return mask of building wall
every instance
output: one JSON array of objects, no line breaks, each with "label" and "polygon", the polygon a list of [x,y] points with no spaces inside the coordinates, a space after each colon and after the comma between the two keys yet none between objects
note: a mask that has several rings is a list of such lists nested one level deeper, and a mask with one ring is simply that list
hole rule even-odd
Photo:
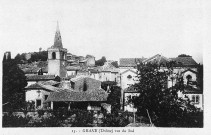
[{"label": "building wall", "polygon": [[75,84],[74,90],[83,91],[84,89],[84,85],[85,87],[85,84],[87,89],[85,90],[93,90],[101,88],[101,82],[97,80],[90,78],[83,78],[74,82],[75,83],[74,86]]},{"label": "building wall", "polygon": [[128,98],[132,98],[134,96],[138,96],[141,94],[139,93],[124,93],[124,111],[126,111],[131,112],[136,111],[136,110],[131,103],[128,103]]},{"label": "building wall", "polygon": [[[137,77],[136,78],[137,74],[131,71],[128,71],[123,74],[121,74],[121,88],[124,89],[129,87],[130,85],[135,84],[136,81],[134,81],[138,78]],[[129,79],[128,76],[130,75],[133,77]]]},{"label": "building wall", "polygon": [[95,66],[95,57],[88,57],[87,60],[87,64],[86,62],[87,66]]},{"label": "building wall", "polygon": [[35,106],[37,109],[37,104],[36,100],[41,100],[41,109],[43,107],[43,103],[45,100],[45,95],[49,95],[51,93],[44,90],[40,90],[40,93],[38,93],[38,90],[27,90],[26,93],[25,98],[26,96],[26,101],[34,101],[35,102]]},{"label": "building wall", "polygon": [[197,96],[198,95],[199,97],[199,102],[197,103],[193,103],[195,106],[196,107],[202,110],[203,110],[203,94],[188,94],[184,94],[184,98],[185,96],[185,95],[191,100],[192,100],[192,96]]},{"label": "building wall", "polygon": [[97,80],[100,80],[99,76],[101,75],[98,73],[92,73],[91,72],[90,77]]},{"label": "building wall", "polygon": [[38,81],[27,81],[27,86],[29,86],[36,83]]},{"label": "building wall", "polygon": [[117,81],[118,77],[118,73],[114,72],[111,72],[111,76],[110,81],[112,81],[117,82],[118,80]]},{"label": "building wall", "polygon": [[192,71],[188,71],[183,74],[184,84],[187,84],[188,79],[187,78],[188,75],[192,76],[191,82],[192,81],[197,81],[197,77],[196,73],[190,72]]},{"label": "building wall", "polygon": [[67,75],[69,76],[72,75],[76,75],[76,71],[67,71]]},{"label": "building wall", "polygon": [[100,81],[109,81],[111,77],[111,72],[101,72],[100,75],[101,73],[101,77]]},{"label": "building wall", "polygon": [[[67,76],[67,72],[65,66],[66,68],[66,51],[62,51],[58,49],[54,49],[50,48],[52,49],[48,49],[48,73],[49,75],[53,75],[57,76],[57,75],[61,77],[62,79],[62,77],[66,77]],[[56,57],[57,58],[53,59],[53,55],[54,51],[56,55]]]}]

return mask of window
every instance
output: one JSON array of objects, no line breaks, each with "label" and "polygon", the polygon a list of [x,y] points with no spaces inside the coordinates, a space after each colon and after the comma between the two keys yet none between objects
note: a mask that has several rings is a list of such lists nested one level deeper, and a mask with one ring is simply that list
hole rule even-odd
[{"label": "window", "polygon": [[74,89],[75,87],[75,83],[73,82],[71,82],[71,88]]},{"label": "window", "polygon": [[40,100],[36,100],[36,107],[42,106],[41,105],[41,100],[39,99]]},{"label": "window", "polygon": [[56,53],[54,51],[52,54],[52,59],[56,59]]},{"label": "window", "polygon": [[189,85],[192,80],[192,76],[191,75],[187,75],[186,77],[187,81],[187,85]]},{"label": "window", "polygon": [[45,100],[47,100],[48,96],[49,95],[45,95]]},{"label": "window", "polygon": [[127,78],[130,79],[133,77],[130,75],[128,75]]},{"label": "window", "polygon": [[62,59],[65,59],[65,53],[63,51],[62,55]]},{"label": "window", "polygon": [[200,99],[199,95],[192,95],[192,102],[195,104],[199,104],[199,99]]}]

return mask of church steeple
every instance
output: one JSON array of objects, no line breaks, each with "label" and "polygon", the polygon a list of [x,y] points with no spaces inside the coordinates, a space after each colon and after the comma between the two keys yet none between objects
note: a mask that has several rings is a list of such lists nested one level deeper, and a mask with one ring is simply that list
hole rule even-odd
[{"label": "church steeple", "polygon": [[48,49],[48,73],[49,75],[53,75],[57,76],[57,75],[62,78],[66,77],[67,76],[66,63],[66,59],[67,49],[65,48],[63,48],[61,37],[61,36],[58,23],[57,21],[57,25],[54,41],[54,45],[49,48]]},{"label": "church steeple", "polygon": [[54,44],[53,47],[56,48],[63,48],[61,37],[61,34],[60,33],[58,21],[57,22],[57,26],[54,40]]}]

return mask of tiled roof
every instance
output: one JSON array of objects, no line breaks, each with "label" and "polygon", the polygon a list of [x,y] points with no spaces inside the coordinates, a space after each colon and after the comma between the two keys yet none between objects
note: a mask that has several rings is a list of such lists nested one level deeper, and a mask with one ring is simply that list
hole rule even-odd
[{"label": "tiled roof", "polygon": [[101,71],[115,72],[119,72],[119,69],[115,67],[109,62],[105,62],[103,66],[98,67],[99,69],[99,71],[103,72]]},{"label": "tiled roof", "polygon": [[48,80],[54,80],[55,78],[55,76],[53,75],[26,75],[26,80],[31,81],[35,81]]},{"label": "tiled roof", "polygon": [[139,63],[140,63],[144,60],[146,59],[144,58],[120,58],[120,62],[119,60],[120,64],[119,62],[119,67],[136,67],[138,62]]},{"label": "tiled roof", "polygon": [[30,67],[28,68],[23,68],[22,70],[25,74],[34,73],[38,73],[38,71],[42,68],[36,67]]},{"label": "tiled roof", "polygon": [[90,92],[82,92],[70,90],[65,90],[60,92],[56,92],[50,93],[50,95],[48,97],[46,102],[53,101],[107,101],[108,94],[102,89],[100,89]]},{"label": "tiled roof", "polygon": [[138,73],[130,69],[129,69],[127,70],[126,70],[120,74],[123,74],[129,71],[135,73],[136,74]]},{"label": "tiled roof", "polygon": [[56,87],[49,85],[42,85],[43,88],[56,92],[65,91],[63,90],[65,89]]},{"label": "tiled roof", "polygon": [[186,73],[184,72],[190,71],[196,74],[197,74],[197,72],[193,70],[189,69],[186,70],[181,73]]},{"label": "tiled roof", "polygon": [[82,79],[87,78],[91,78],[89,76],[81,75],[76,77],[71,79],[72,82],[75,82]]},{"label": "tiled roof", "polygon": [[80,70],[82,68],[79,66],[68,66],[66,67],[67,71],[73,71]]},{"label": "tiled roof", "polygon": [[45,89],[38,83],[34,83],[36,84],[32,84],[30,85],[25,87],[25,89]]},{"label": "tiled roof", "polygon": [[61,83],[53,80],[48,80],[50,81],[40,81],[38,82],[44,85],[51,85],[51,86]]},{"label": "tiled roof", "polygon": [[171,58],[172,61],[177,61],[175,62],[180,63],[184,66],[196,66],[197,64],[195,60],[191,57],[177,57],[175,58]]},{"label": "tiled roof", "polygon": [[87,69],[92,73],[99,73],[99,68],[91,68],[93,69]]},{"label": "tiled roof", "polygon": [[39,89],[44,90],[45,90],[53,92],[58,92],[63,90],[60,88],[54,87],[50,85],[44,85],[38,82],[38,83],[33,84],[29,86],[25,87],[25,90],[38,90],[36,89],[41,90]]},{"label": "tiled roof", "polygon": [[161,64],[165,64],[165,63],[170,61],[171,60],[159,54],[158,54],[156,55],[155,55],[143,61],[143,63],[154,63]]}]

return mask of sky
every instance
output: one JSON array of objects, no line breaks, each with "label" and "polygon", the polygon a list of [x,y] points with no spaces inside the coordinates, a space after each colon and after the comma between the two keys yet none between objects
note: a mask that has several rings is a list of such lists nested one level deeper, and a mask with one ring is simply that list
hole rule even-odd
[{"label": "sky", "polygon": [[176,0],[172,1],[168,0],[58,0],[21,0],[17,1],[9,0],[4,1],[0,0],[0,36],[1,52],[11,51],[13,57],[19,53],[24,53],[38,51],[40,47],[44,50],[53,45],[57,22],[58,20],[63,43],[63,47],[68,49],[68,52],[76,55],[85,56],[88,54],[93,55],[99,60],[103,55],[109,60],[115,60],[119,61],[119,58],[136,58],[143,57],[148,58],[157,54],[161,54],[167,58],[176,57],[180,54],[185,54],[190,55],[199,63],[203,63],[203,42],[204,18],[203,5],[201,0]]}]

